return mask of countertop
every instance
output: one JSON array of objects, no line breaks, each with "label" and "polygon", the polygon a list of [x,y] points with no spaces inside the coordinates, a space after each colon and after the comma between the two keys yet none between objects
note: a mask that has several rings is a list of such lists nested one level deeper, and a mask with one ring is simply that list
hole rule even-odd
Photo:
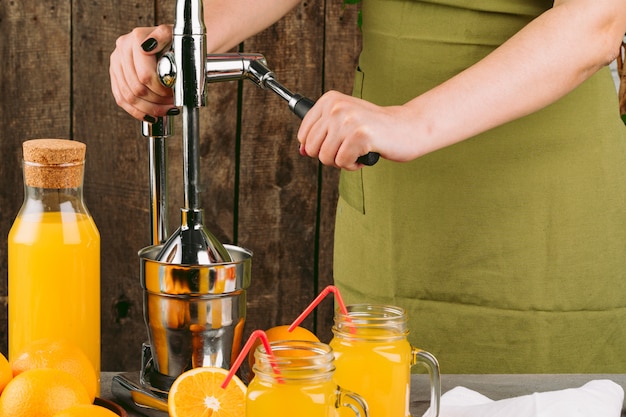
[{"label": "countertop", "polygon": [[[494,400],[507,398],[539,392],[558,390],[568,388],[577,388],[592,380],[601,379],[609,379],[619,384],[626,390],[626,374],[531,374],[509,375],[455,375],[445,374],[441,376],[442,394],[457,386],[463,386],[481,393]],[[421,417],[427,408],[430,395],[427,375],[412,375],[411,386],[411,399],[410,410],[413,417]],[[101,393],[100,397],[120,403],[113,395],[111,391],[111,382],[116,373],[110,372],[104,372],[101,379]],[[129,417],[139,417],[143,415],[126,408],[129,413]],[[623,407],[622,416],[626,417],[626,411]]]}]

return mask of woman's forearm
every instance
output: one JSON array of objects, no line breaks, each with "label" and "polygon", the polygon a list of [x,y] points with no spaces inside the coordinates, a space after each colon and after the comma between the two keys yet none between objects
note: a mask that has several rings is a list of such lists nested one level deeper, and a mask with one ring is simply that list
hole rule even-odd
[{"label": "woman's forearm", "polygon": [[267,28],[277,21],[297,5],[301,0],[204,0],[204,18],[207,31],[207,47],[209,52],[226,52],[248,38]]},{"label": "woman's forearm", "polygon": [[555,6],[532,22],[504,44],[484,59],[452,79],[410,102],[405,106],[412,109],[424,141],[415,150],[415,157],[460,141],[492,128],[536,111],[561,98],[615,58],[626,28],[626,3],[622,0],[608,0],[600,2],[592,0],[563,0],[555,2]]}]

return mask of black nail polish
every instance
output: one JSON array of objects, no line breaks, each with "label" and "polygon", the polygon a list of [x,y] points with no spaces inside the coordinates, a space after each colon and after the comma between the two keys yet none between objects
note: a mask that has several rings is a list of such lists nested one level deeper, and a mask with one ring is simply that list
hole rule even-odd
[{"label": "black nail polish", "polygon": [[154,117],[150,115],[145,115],[143,119],[147,122],[153,124],[157,122],[157,119]]},{"label": "black nail polish", "polygon": [[167,115],[171,116],[175,116],[180,114],[180,109],[175,107],[168,110]]},{"label": "black nail polish", "polygon": [[155,49],[156,48],[158,44],[157,40],[153,38],[150,38],[143,42],[141,46],[142,48],[145,52],[149,52]]}]

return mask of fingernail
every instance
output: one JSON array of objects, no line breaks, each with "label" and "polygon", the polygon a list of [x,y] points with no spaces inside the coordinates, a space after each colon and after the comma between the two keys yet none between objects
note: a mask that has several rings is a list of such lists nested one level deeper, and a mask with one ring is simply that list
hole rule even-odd
[{"label": "fingernail", "polygon": [[145,115],[143,119],[147,122],[153,124],[157,122],[157,119],[154,117],[150,115]]},{"label": "fingernail", "polygon": [[141,46],[142,48],[145,52],[149,52],[155,49],[156,48],[158,44],[157,40],[153,38],[150,38],[143,42]]},{"label": "fingernail", "polygon": [[167,115],[171,116],[175,116],[180,114],[180,109],[175,107],[176,108],[170,108],[172,109],[168,110]]},{"label": "fingernail", "polygon": [[307,154],[305,148],[303,146],[299,145],[299,152],[301,156],[307,156]]}]

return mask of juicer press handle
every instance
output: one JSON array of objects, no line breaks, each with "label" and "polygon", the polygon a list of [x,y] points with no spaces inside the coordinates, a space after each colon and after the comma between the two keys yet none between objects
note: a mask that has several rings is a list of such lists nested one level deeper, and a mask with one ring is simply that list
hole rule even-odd
[{"label": "juicer press handle", "polygon": [[[275,79],[274,74],[265,64],[264,60],[254,60],[249,62],[246,77],[255,83],[260,87],[269,89],[288,102],[290,110],[301,119],[303,119],[316,102],[299,94],[294,94]],[[372,166],[378,162],[380,155],[375,152],[369,152],[368,154],[358,157],[357,162],[368,166]]]}]

